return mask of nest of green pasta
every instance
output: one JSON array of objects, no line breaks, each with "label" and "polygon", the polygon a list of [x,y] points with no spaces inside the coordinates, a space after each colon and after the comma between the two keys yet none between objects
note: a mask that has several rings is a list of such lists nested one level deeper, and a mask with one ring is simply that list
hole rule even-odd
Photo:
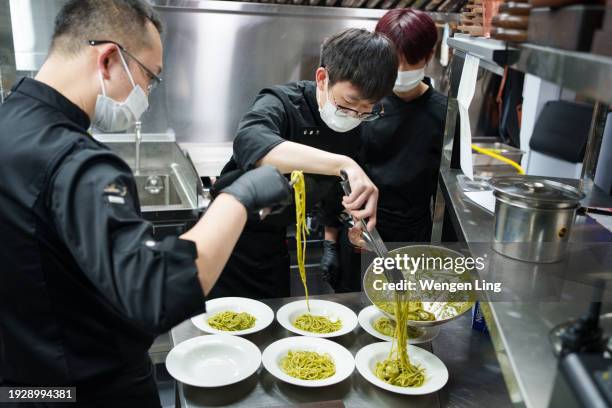
[{"label": "nest of green pasta", "polygon": [[331,333],[340,330],[342,327],[342,323],[340,320],[332,321],[328,318],[324,316],[313,315],[309,313],[304,313],[296,318],[293,322],[293,325],[297,328],[308,332],[317,333]]},{"label": "nest of green pasta", "polygon": [[297,317],[293,322],[294,327],[307,332],[323,334],[324,333],[331,333],[339,330],[343,327],[341,320],[332,321],[328,317],[310,314],[310,307],[305,265],[306,241],[306,237],[309,232],[306,221],[306,195],[304,175],[302,171],[293,171],[291,175],[291,180],[293,184],[296,213],[296,246],[298,269],[304,288],[308,312]]},{"label": "nest of green pasta", "polygon": [[212,328],[225,331],[238,331],[250,329],[255,326],[256,318],[251,314],[244,312],[239,313],[231,311],[226,311],[217,313],[206,320]]},{"label": "nest of green pasta", "polygon": [[[407,312],[406,319],[412,321],[436,321],[436,316],[432,313],[425,310],[421,301],[408,301],[407,304]],[[376,306],[390,315],[395,316],[395,302],[377,302]]]},{"label": "nest of green pasta", "polygon": [[418,387],[423,385],[425,381],[425,370],[417,365],[411,363],[408,354],[408,348],[409,328],[407,324],[411,317],[418,315],[420,310],[419,305],[414,302],[408,302],[406,293],[396,293],[392,313],[395,318],[395,324],[393,334],[394,339],[392,345],[391,350],[387,359],[377,362],[374,370],[374,374],[383,381],[389,384],[402,387]]},{"label": "nest of green pasta", "polygon": [[[393,337],[395,332],[396,323],[391,319],[385,316],[382,316],[374,321],[373,326],[375,330],[384,335],[389,337]],[[419,337],[423,335],[424,331],[418,328],[407,326],[407,334],[409,339],[414,339]]]},{"label": "nest of green pasta", "polygon": [[283,372],[292,377],[304,380],[320,380],[328,378],[332,376],[336,373],[335,363],[330,355],[326,353],[322,354],[312,351],[290,351],[280,361],[280,366]]}]

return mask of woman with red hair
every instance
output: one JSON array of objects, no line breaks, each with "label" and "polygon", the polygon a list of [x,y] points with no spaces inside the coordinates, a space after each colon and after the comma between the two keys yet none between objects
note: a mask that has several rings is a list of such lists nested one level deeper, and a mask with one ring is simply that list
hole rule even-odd
[{"label": "woman with red hair", "polygon": [[[396,46],[400,62],[393,94],[383,99],[384,117],[364,125],[364,140],[361,163],[368,175],[379,189],[377,228],[384,242],[430,242],[432,228],[431,203],[437,182],[446,112],[447,98],[432,88],[430,79],[425,76],[425,68],[434,55],[438,37],[437,29],[432,19],[424,12],[412,9],[396,9],[388,12],[379,20],[375,31],[385,34]],[[360,290],[359,262],[359,257],[349,243],[344,230],[340,235],[339,262],[339,272],[331,281],[337,292]]]}]

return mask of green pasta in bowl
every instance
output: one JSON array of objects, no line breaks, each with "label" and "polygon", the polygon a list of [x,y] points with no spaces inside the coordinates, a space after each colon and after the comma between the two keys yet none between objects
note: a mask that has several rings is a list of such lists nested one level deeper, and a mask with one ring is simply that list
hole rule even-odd
[{"label": "green pasta in bowl", "polygon": [[425,381],[425,369],[411,363],[408,354],[408,318],[419,311],[421,306],[420,303],[409,302],[407,293],[399,292],[395,294],[395,303],[393,309],[396,327],[393,333],[393,340],[389,355],[386,359],[377,362],[374,373],[378,378],[386,383],[396,386],[403,387],[421,387]]},{"label": "green pasta in bowl", "polygon": [[293,321],[293,325],[297,328],[308,332],[317,333],[332,333],[337,331],[342,328],[342,323],[340,320],[332,321],[328,318],[324,316],[313,315],[309,313],[305,313],[300,315]]},{"label": "green pasta in bowl", "polygon": [[418,387],[422,386],[425,380],[424,369],[409,362],[406,364],[402,362],[400,358],[389,358],[376,363],[375,375],[382,380],[389,384],[404,387]]},{"label": "green pasta in bowl", "polygon": [[[407,319],[411,321],[436,321],[436,316],[432,313],[428,311],[424,310],[422,302],[418,301],[409,301],[408,304],[408,312]],[[392,316],[395,316],[394,306],[395,308],[394,302],[381,302],[376,304],[380,309]]]},{"label": "green pasta in bowl", "polygon": [[[380,333],[386,336],[393,337],[395,332],[395,322],[389,318],[384,316],[375,320],[373,324],[374,329]],[[423,335],[424,333],[422,329],[412,327],[408,326],[407,329],[408,332],[407,335],[409,339],[415,339]]]},{"label": "green pasta in bowl", "polygon": [[251,314],[244,312],[239,313],[231,311],[226,311],[217,313],[206,320],[212,328],[225,331],[239,331],[249,329],[255,326],[256,318]]},{"label": "green pasta in bowl", "polygon": [[322,354],[311,351],[294,351],[290,350],[280,361],[280,366],[283,372],[292,377],[304,380],[321,380],[333,376],[336,372],[335,364],[330,355],[326,353]]}]

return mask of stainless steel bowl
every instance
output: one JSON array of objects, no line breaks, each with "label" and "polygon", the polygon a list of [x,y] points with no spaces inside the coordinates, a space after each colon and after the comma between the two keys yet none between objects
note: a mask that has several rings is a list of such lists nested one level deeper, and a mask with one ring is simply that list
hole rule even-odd
[{"label": "stainless steel bowl", "polygon": [[[435,320],[424,321],[420,320],[409,320],[407,325],[415,327],[429,327],[441,325],[457,318],[472,308],[476,297],[474,291],[459,291],[452,293],[444,291],[437,292],[422,292],[410,294],[410,300],[421,301],[423,310],[431,313],[435,316]],[[394,320],[395,316],[384,309],[385,302],[394,302],[394,291],[375,291],[366,289],[373,287],[373,282],[376,278],[385,280],[384,275],[372,272],[375,264],[371,263],[366,271],[363,284],[366,294],[372,303],[378,307],[385,315]],[[396,249],[389,252],[389,256],[393,257],[397,254],[418,257],[422,255],[434,257],[435,256],[458,258],[466,258],[462,253],[439,246],[429,245],[413,245]],[[471,271],[459,274],[453,270],[445,269],[437,269],[427,270],[423,269],[412,275],[402,270],[405,279],[410,280],[430,276],[437,281],[456,282],[471,282]]]}]

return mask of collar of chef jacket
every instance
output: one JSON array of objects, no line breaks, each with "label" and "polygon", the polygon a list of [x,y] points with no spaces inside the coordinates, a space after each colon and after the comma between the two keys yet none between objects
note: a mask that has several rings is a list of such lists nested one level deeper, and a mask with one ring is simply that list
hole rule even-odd
[{"label": "collar of chef jacket", "polygon": [[12,88],[11,93],[21,93],[36,99],[53,107],[62,112],[68,119],[76,124],[83,130],[87,130],[90,125],[90,120],[87,114],[76,105],[59,92],[48,85],[34,79],[24,77],[17,82]]}]

